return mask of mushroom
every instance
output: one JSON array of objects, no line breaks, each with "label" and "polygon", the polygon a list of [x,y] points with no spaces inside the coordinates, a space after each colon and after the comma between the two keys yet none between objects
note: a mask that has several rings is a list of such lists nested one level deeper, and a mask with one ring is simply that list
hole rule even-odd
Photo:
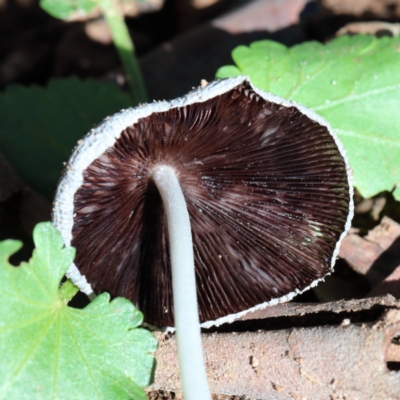
[{"label": "mushroom", "polygon": [[74,151],[58,187],[54,205],[53,220],[67,244],[76,247],[77,257],[67,274],[87,295],[103,291],[130,299],[143,313],[146,323],[158,327],[175,325],[184,399],[210,399],[202,357],[199,321],[205,327],[231,321],[250,311],[288,300],[315,285],[333,270],[341,241],[349,229],[353,211],[350,169],[341,143],[323,119],[308,109],[255,88],[247,77],[237,77],[204,85],[182,98],[169,102],[157,102],[122,111],[108,118],[86,135]]}]

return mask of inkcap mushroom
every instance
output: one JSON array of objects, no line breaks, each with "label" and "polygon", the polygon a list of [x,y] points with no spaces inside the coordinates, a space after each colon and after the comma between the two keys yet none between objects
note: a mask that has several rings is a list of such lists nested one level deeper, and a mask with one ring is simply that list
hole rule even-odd
[{"label": "inkcap mushroom", "polygon": [[76,262],[68,271],[68,275],[87,295],[103,291],[130,299],[144,314],[146,323],[159,327],[176,326],[183,393],[186,400],[210,399],[202,355],[199,321],[205,327],[231,321],[250,311],[288,300],[315,285],[333,270],[341,241],[348,231],[353,213],[351,174],[342,144],[325,121],[309,109],[254,88],[247,77],[238,77],[203,85],[186,96],[170,102],[157,102],[122,111],[105,120],[86,135],[74,150],[58,187],[54,204],[53,221],[67,244],[77,248]]}]

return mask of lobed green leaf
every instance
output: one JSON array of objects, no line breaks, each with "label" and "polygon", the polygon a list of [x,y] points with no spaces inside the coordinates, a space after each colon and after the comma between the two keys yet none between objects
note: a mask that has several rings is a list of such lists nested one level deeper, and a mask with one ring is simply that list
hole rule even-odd
[{"label": "lobed green leaf", "polygon": [[143,399],[147,398],[142,388],[150,384],[154,368],[154,358],[151,354],[156,348],[156,341],[150,332],[138,327],[144,317],[127,299],[117,298],[110,302],[109,294],[104,293],[82,310],[68,307],[59,292],[59,283],[73,259],[76,251],[72,248],[65,248],[60,235],[50,223],[42,223],[37,225],[34,231],[35,250],[30,261],[14,268],[6,260],[22,246],[20,242],[9,240],[0,243],[0,330],[0,399]]},{"label": "lobed green leaf", "polygon": [[4,92],[0,94],[0,146],[1,150],[25,182],[48,197],[52,197],[63,168],[63,162],[67,161],[76,143],[96,124],[107,116],[130,106],[129,96],[121,91],[115,85],[105,84],[92,80],[81,81],[76,78],[70,78],[50,81],[49,85],[45,88],[34,85],[30,87],[26,87],[18,85],[11,86]]},{"label": "lobed green leaf", "polygon": [[341,139],[347,152],[351,166],[354,172],[354,184],[365,198],[386,190],[390,191],[397,185],[393,195],[400,200],[400,108],[400,37],[379,39],[372,36],[358,35],[353,37],[343,36],[333,40],[325,45],[315,42],[308,42],[289,48],[281,44],[270,41],[255,42],[248,47],[240,46],[233,50],[232,56],[236,66],[226,66],[219,69],[217,73],[218,78],[230,77],[244,74],[249,76],[255,86],[266,91],[302,104],[312,109],[326,119]]}]

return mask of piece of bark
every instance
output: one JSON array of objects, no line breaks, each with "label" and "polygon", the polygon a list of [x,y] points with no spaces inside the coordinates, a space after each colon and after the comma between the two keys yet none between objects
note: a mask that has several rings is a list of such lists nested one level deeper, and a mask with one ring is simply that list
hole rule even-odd
[{"label": "piece of bark", "polygon": [[358,273],[366,276],[373,288],[391,274],[400,264],[400,224],[387,217],[384,217],[379,225],[369,232],[367,236],[361,237],[356,234],[350,234],[345,237],[340,248],[339,257],[345,259],[352,268]]},{"label": "piece of bark", "polygon": [[372,297],[362,299],[344,300],[326,303],[300,303],[292,302],[284,303],[251,312],[240,318],[241,321],[250,320],[283,317],[303,316],[312,314],[325,313],[333,313],[337,314],[344,313],[354,313],[373,309],[378,307],[387,308],[387,309],[400,307],[400,303],[391,295],[384,295],[386,296]]},{"label": "piece of bark", "polygon": [[[317,400],[334,399],[385,400],[398,399],[400,391],[400,372],[387,370],[387,355],[393,336],[400,331],[400,309],[396,308],[386,312],[384,317],[373,323],[353,324],[348,319],[340,326],[328,326],[270,331],[243,332],[203,334],[203,347],[210,388],[213,393],[257,399],[310,399]],[[148,390],[166,390],[178,393],[176,399],[180,398],[180,386],[175,337],[171,337],[158,333],[159,347],[156,353],[157,365],[154,384]]]}]

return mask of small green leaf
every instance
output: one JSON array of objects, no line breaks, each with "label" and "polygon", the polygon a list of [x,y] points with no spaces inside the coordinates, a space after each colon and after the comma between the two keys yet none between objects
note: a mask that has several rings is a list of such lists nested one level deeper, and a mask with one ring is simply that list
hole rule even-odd
[{"label": "small green leaf", "polygon": [[333,40],[325,45],[315,42],[307,42],[289,49],[281,44],[270,41],[255,42],[248,47],[240,46],[233,50],[232,56],[237,66],[225,66],[218,70],[217,78],[231,77],[244,74],[249,76],[254,84],[261,89],[302,104],[312,109],[325,118],[337,133],[345,146],[354,175],[354,183],[364,197],[369,197],[385,190],[391,191],[397,185],[394,195],[400,201],[400,99],[400,37],[378,39],[372,36],[359,35],[351,37],[345,36]]},{"label": "small green leaf", "polygon": [[40,5],[42,9],[49,13],[53,17],[61,19],[65,19],[71,16],[72,14],[85,15],[96,7],[98,2],[95,0],[40,0]]},{"label": "small green leaf", "polygon": [[11,266],[6,259],[21,247],[21,242],[9,240],[0,243],[0,399],[143,399],[147,398],[142,388],[149,385],[154,367],[154,358],[150,353],[156,350],[156,342],[151,333],[137,326],[142,322],[142,315],[127,299],[117,298],[110,302],[109,294],[102,294],[82,310],[68,307],[60,296],[58,288],[60,281],[74,257],[75,249],[63,247],[62,237],[50,223],[42,223],[35,226],[34,237],[36,248],[30,261],[18,267]]},{"label": "small green leaf", "polygon": [[63,162],[67,161],[74,146],[92,127],[106,117],[130,105],[130,100],[128,95],[120,91],[116,86],[109,84],[102,84],[93,80],[81,81],[75,78],[52,80],[46,88],[37,86],[25,87],[17,85],[11,86],[4,92],[0,94],[0,148],[10,162],[24,180],[35,189],[51,198],[54,192],[63,167]]}]

